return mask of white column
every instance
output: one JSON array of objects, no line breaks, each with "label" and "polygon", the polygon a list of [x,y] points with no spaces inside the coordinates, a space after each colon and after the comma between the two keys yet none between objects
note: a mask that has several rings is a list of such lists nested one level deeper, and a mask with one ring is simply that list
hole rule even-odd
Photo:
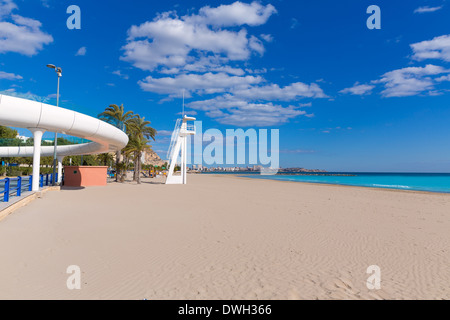
[{"label": "white column", "polygon": [[61,184],[62,180],[62,168],[63,168],[62,164],[64,157],[65,156],[59,156],[57,157],[58,163],[58,178],[57,183],[60,184]]},{"label": "white column", "polygon": [[181,138],[181,154],[180,158],[181,180],[181,184],[184,184],[185,182],[185,172],[186,168],[185,165],[185,161],[186,143],[186,139],[183,135]]},{"label": "white column", "polygon": [[183,143],[184,143],[183,161],[183,166],[184,170],[183,177],[183,184],[186,184],[187,182],[187,136],[185,136],[184,139]]},{"label": "white column", "polygon": [[40,168],[41,146],[41,142],[43,134],[45,130],[38,128],[31,128],[29,130],[33,133],[34,145],[33,158],[33,162],[32,185],[32,191],[39,191],[40,175]]},{"label": "white column", "polygon": [[174,149],[172,156],[172,157],[170,160],[170,166],[168,169],[169,171],[167,175],[167,180],[170,184],[172,181],[172,177],[174,173],[174,169],[176,165],[177,159],[180,152],[181,143],[181,139],[182,138],[178,137]]}]

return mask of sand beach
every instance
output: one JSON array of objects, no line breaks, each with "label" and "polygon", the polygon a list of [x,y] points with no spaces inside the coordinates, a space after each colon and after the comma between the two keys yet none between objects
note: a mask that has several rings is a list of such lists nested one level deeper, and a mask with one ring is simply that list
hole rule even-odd
[{"label": "sand beach", "polygon": [[[91,187],[48,192],[0,222],[0,299],[450,299],[450,195],[377,189],[250,179],[226,175],[188,175],[188,185],[164,185],[162,180],[144,179],[142,185],[111,183],[104,187]],[[366,269],[372,265],[380,266],[381,273],[381,290],[368,290]],[[65,284],[69,275],[66,271],[71,264],[81,268],[81,290],[69,290]]]}]

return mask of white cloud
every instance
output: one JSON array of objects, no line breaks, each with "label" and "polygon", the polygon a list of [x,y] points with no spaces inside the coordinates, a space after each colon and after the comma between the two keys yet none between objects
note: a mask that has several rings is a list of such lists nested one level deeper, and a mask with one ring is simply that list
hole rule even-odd
[{"label": "white cloud", "polygon": [[42,102],[43,103],[47,103],[49,102],[49,98],[48,97],[44,97],[37,95],[34,94],[30,92],[29,91],[25,93],[21,92],[17,92],[14,88],[12,88],[2,91],[0,91],[0,94],[4,94],[6,95],[13,96],[25,99]]},{"label": "white cloud", "polygon": [[77,51],[76,56],[85,56],[87,52],[87,51],[86,47],[82,47]]},{"label": "white cloud", "polygon": [[293,29],[297,28],[299,25],[299,23],[297,19],[296,18],[292,18],[291,21],[291,23],[290,28]]},{"label": "white cloud", "polygon": [[183,115],[196,116],[198,113],[196,111],[190,110],[191,111],[187,111],[175,113],[178,115],[185,116]]},{"label": "white cloud", "polygon": [[[136,67],[145,70],[153,70],[159,66],[172,67],[179,67],[188,64],[193,58],[188,55],[192,52],[202,51],[225,55],[228,59],[235,60],[245,60],[249,58],[251,51],[249,47],[249,41],[247,37],[247,31],[243,30],[235,32],[225,30],[213,31],[204,26],[190,25],[183,21],[166,17],[157,21],[145,23],[139,27],[133,26],[129,32],[129,43],[124,46],[125,53],[122,59],[130,62]],[[145,40],[136,40],[144,36]]]},{"label": "white cloud", "polygon": [[[52,99],[56,99],[58,95],[55,93],[53,94],[49,94],[47,97],[47,98]],[[61,97],[61,94],[58,96]]]},{"label": "white cloud", "polygon": [[180,68],[164,69],[160,72],[168,74],[174,74],[182,72],[195,72],[199,73],[212,72],[224,72],[232,75],[241,76],[245,74],[244,70],[242,68],[238,68],[227,65],[227,60],[223,58],[215,56],[210,56],[206,57],[202,56],[195,61]]},{"label": "white cloud", "polygon": [[122,47],[123,53],[121,59],[129,62],[136,67],[152,73],[138,83],[142,90],[155,93],[169,95],[159,103],[181,96],[183,88],[187,98],[197,95],[210,95],[208,100],[193,102],[189,105],[194,112],[199,111],[221,123],[243,126],[266,126],[279,125],[299,116],[314,117],[312,113],[300,110],[300,106],[287,106],[273,101],[291,102],[304,98],[327,98],[322,89],[315,83],[309,84],[298,82],[282,86],[267,82],[262,75],[268,71],[264,68],[252,70],[249,66],[249,59],[253,56],[262,56],[266,50],[264,45],[273,41],[273,37],[268,34],[251,35],[251,27],[263,25],[277,11],[271,4],[265,5],[258,2],[248,4],[238,1],[228,5],[221,5],[215,8],[205,6],[196,13],[179,17],[176,12],[167,12],[160,14],[153,20],[131,27],[128,31],[127,43]]},{"label": "white cloud", "polygon": [[41,4],[45,7],[48,8],[50,8],[49,1],[51,0],[41,0]]},{"label": "white cloud", "polygon": [[252,69],[246,68],[245,71],[246,72],[250,74],[260,74],[267,73],[267,69],[266,68],[256,69]]},{"label": "white cloud", "polygon": [[204,74],[180,74],[174,77],[170,77],[156,78],[149,76],[143,80],[138,82],[142,89],[146,91],[162,94],[167,94],[175,96],[179,96],[182,89],[186,90],[186,96],[189,97],[194,93],[199,94],[231,93],[237,98],[250,101],[269,101],[273,100],[284,101],[290,101],[305,98],[325,98],[327,97],[319,86],[315,83],[309,84],[298,82],[282,87],[276,84],[272,84],[257,86],[265,80],[260,76],[234,76],[223,73],[213,73],[209,72]]},{"label": "white cloud", "polygon": [[411,47],[414,53],[413,55],[413,59],[421,61],[427,59],[440,59],[445,61],[450,62],[450,35],[441,35],[443,36],[436,37],[431,40],[419,42],[411,45]]},{"label": "white cloud", "polygon": [[435,81],[438,82],[450,81],[450,74],[448,75],[446,75],[436,78]]},{"label": "white cloud", "polygon": [[23,79],[22,76],[11,73],[7,73],[3,71],[0,71],[0,79],[11,80],[19,80]]},{"label": "white cloud", "polygon": [[225,95],[213,99],[189,103],[187,106],[192,109],[205,111],[207,116],[213,118],[218,122],[223,124],[243,127],[256,126],[273,126],[285,124],[291,119],[302,115],[306,115],[306,111],[300,110],[295,106],[284,107],[280,105],[276,105],[271,102],[267,103],[254,103],[244,100],[235,98],[230,95]]},{"label": "white cloud", "polygon": [[10,0],[0,0],[0,53],[14,52],[29,56],[32,56],[38,53],[38,51],[42,50],[44,45],[53,42],[52,36],[40,30],[42,23],[33,19],[20,16],[21,15],[11,14],[18,7]]},{"label": "white cloud", "polygon": [[0,0],[0,19],[1,19],[6,16],[10,15],[11,12],[15,9],[17,9],[17,7],[13,1],[11,0]]},{"label": "white cloud", "polygon": [[237,1],[230,5],[221,5],[217,8],[213,8],[206,6],[200,9],[198,15],[194,15],[186,18],[186,20],[195,23],[209,25],[219,27],[229,27],[246,25],[253,26],[258,26],[266,23],[270,16],[277,12],[275,8],[270,4],[266,6],[262,5],[258,2],[255,1],[250,4],[243,3],[239,1]]},{"label": "white cloud", "polygon": [[155,78],[149,76],[138,83],[144,91],[154,92],[161,94],[168,94],[179,95],[182,89],[186,89],[188,98],[191,93],[204,94],[221,93],[237,87],[250,85],[260,83],[263,79],[258,76],[233,76],[223,73],[206,73],[201,75],[197,74],[180,74],[175,77]]},{"label": "white cloud", "polygon": [[450,70],[447,70],[442,67],[428,64],[424,67],[409,67],[388,72],[383,75],[381,79],[373,82],[374,83],[380,83],[384,84],[385,88],[382,92],[383,97],[398,97],[411,96],[423,93],[426,94],[433,94],[434,87],[436,83],[436,77],[433,76],[450,73]]},{"label": "white cloud", "polygon": [[245,25],[254,26],[264,24],[272,14],[276,12],[275,8],[270,5],[264,6],[256,2],[249,4],[237,2],[230,5],[222,5],[216,8],[204,7],[200,9],[199,14],[180,17],[174,12],[166,12],[156,17],[153,21],[149,21],[137,26],[132,26],[128,31],[128,43],[123,47],[124,53],[121,59],[130,62],[137,68],[152,71],[159,67],[178,68],[196,62],[196,55],[205,56],[219,56],[226,60],[242,61],[248,59],[253,52],[261,54],[265,51],[260,40],[253,36],[248,36],[247,29],[233,30],[220,29],[216,27],[236,27]]},{"label": "white cloud", "polygon": [[157,135],[160,136],[170,136],[172,135],[172,131],[166,130],[157,130]]},{"label": "white cloud", "polygon": [[419,7],[413,11],[415,12],[413,13],[428,13],[437,11],[443,8],[443,6],[430,7],[428,6],[421,6],[423,7]]},{"label": "white cloud", "polygon": [[[370,94],[376,84],[381,84],[385,87],[381,92],[382,97],[402,97],[418,95],[438,95],[443,93],[446,89],[435,88],[444,81],[450,81],[450,70],[440,66],[428,64],[424,67],[408,67],[391,71],[386,73],[378,80],[373,81],[369,84],[360,85],[357,81],[353,87],[341,90],[340,93],[348,93],[358,95]],[[412,59],[420,61],[428,59],[439,59],[450,63],[450,35],[443,35],[429,40],[416,43],[410,45],[413,52]]]},{"label": "white cloud", "polygon": [[249,43],[249,47],[254,51],[258,53],[262,56],[264,54],[265,50],[264,46],[261,40],[254,36],[251,36],[250,39]]},{"label": "white cloud", "polygon": [[282,87],[276,84],[272,84],[261,86],[254,86],[246,88],[235,88],[232,92],[235,96],[242,99],[255,100],[264,100],[268,101],[273,100],[286,101],[290,101],[302,98],[327,98],[322,89],[317,84],[313,83],[309,85],[301,82],[298,82]]},{"label": "white cloud", "polygon": [[272,42],[273,40],[273,36],[269,34],[262,34],[260,35],[261,39],[262,39],[267,42]]},{"label": "white cloud", "polygon": [[129,76],[125,74],[121,74],[123,73],[119,70],[115,70],[117,71],[113,71],[112,74],[116,75],[126,80],[129,79]]},{"label": "white cloud", "polygon": [[20,25],[28,27],[32,29],[33,30],[39,29],[42,25],[41,22],[38,21],[30,18],[23,17],[19,15],[12,14],[11,16],[13,21],[18,25]]},{"label": "white cloud", "polygon": [[345,94],[360,95],[364,95],[371,94],[372,90],[376,87],[374,85],[360,84],[357,81],[352,87],[344,89],[338,92]]}]

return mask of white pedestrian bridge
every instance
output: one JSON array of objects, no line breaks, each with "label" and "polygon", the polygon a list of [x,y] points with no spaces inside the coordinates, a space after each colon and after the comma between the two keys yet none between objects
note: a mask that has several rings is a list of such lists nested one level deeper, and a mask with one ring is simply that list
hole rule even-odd
[{"label": "white pedestrian bridge", "polygon": [[0,125],[13,127],[28,128],[33,134],[34,142],[34,146],[16,146],[0,147],[0,157],[33,157],[33,168],[32,191],[39,191],[40,156],[54,156],[54,146],[41,146],[42,137],[45,131],[56,132],[89,140],[92,142],[72,145],[65,145],[57,146],[58,172],[58,177],[62,177],[62,161],[65,156],[95,154],[119,150],[126,146],[128,142],[128,136],[123,131],[112,125],[93,117],[70,110],[54,106],[39,102],[6,95],[0,95]]}]

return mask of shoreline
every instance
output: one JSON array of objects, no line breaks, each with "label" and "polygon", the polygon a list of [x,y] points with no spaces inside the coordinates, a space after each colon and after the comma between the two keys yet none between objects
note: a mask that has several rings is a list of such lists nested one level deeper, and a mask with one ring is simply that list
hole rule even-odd
[{"label": "shoreline", "polygon": [[269,181],[294,183],[307,184],[322,186],[320,185],[329,186],[359,188],[369,189],[376,190],[382,190],[398,192],[414,193],[425,194],[430,194],[445,195],[450,196],[450,192],[446,192],[415,190],[408,190],[393,188],[372,187],[368,186],[362,186],[343,184],[322,183],[316,182],[296,181],[288,180],[268,179],[264,179],[252,178],[245,176],[239,176],[239,174],[209,174],[207,175],[224,177],[229,176],[242,179],[257,180]]}]

